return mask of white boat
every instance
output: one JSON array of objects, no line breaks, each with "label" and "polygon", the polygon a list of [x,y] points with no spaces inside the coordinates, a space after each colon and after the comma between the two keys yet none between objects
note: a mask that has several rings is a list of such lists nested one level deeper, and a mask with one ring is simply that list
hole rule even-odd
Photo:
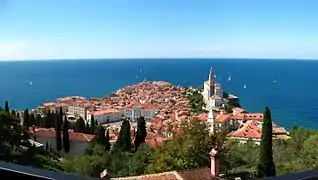
[{"label": "white boat", "polygon": [[142,72],[144,70],[141,69],[138,71]]},{"label": "white boat", "polygon": [[29,85],[31,86],[33,84],[30,80]]},{"label": "white boat", "polygon": [[244,86],[244,89],[248,88],[247,87],[246,83]]},{"label": "white boat", "polygon": [[232,77],[231,79],[231,76],[228,77],[228,82],[231,81]]}]

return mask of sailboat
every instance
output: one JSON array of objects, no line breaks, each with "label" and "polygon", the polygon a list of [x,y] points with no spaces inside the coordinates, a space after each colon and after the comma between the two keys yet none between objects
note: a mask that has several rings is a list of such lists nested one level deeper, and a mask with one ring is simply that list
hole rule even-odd
[{"label": "sailboat", "polygon": [[231,77],[230,75],[228,78],[228,82],[230,82],[232,78]]},{"label": "sailboat", "polygon": [[30,86],[33,84],[31,80],[29,83],[29,87]]},{"label": "sailboat", "polygon": [[244,89],[248,88],[247,87],[246,83],[244,86]]}]

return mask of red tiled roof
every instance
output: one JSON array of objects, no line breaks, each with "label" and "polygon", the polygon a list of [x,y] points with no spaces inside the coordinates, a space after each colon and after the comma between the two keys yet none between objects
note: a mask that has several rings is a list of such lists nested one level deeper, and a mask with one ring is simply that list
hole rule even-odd
[{"label": "red tiled roof", "polygon": [[244,114],[239,114],[233,115],[232,113],[231,118],[231,119],[238,120],[244,120],[245,116],[244,118]]},{"label": "red tiled roof", "polygon": [[183,180],[211,180],[213,179],[211,175],[211,171],[209,167],[208,169],[207,167],[205,168],[193,169],[180,171],[176,172],[182,177]]},{"label": "red tiled roof", "polygon": [[160,123],[161,124],[163,120],[164,119],[158,118],[153,118],[148,121],[148,122],[156,124]]},{"label": "red tiled roof", "polygon": [[224,122],[231,119],[229,118],[232,117],[228,114],[221,114],[223,115],[218,115],[216,118],[216,122]]},{"label": "red tiled roof", "polygon": [[251,138],[255,138],[257,139],[261,138],[261,128],[257,126],[257,122],[253,121],[249,120],[251,121],[246,122],[243,127],[234,132],[230,133],[229,136],[232,137]]},{"label": "red tiled roof", "polygon": [[149,174],[137,176],[126,177],[122,178],[118,178],[118,179],[123,180],[179,180],[178,176],[177,176],[176,172],[172,171],[173,172],[168,172],[153,174]]},{"label": "red tiled roof", "polygon": [[239,113],[245,112],[245,110],[241,108],[237,107],[232,109],[234,110],[232,111],[235,111]]},{"label": "red tiled roof", "polygon": [[[69,132],[69,139],[72,141],[77,141],[90,142],[95,136],[93,135],[80,133],[74,132]],[[55,130],[53,128],[49,129],[41,128],[35,128],[35,135],[39,137],[51,138],[55,138]],[[32,133],[34,133],[32,127],[29,127],[29,131]],[[63,134],[62,131],[61,134]]]},{"label": "red tiled roof", "polygon": [[159,109],[162,107],[151,104],[142,104],[137,102],[133,102],[135,103],[130,104],[125,107],[126,109],[130,109],[134,107],[141,107],[143,109]]},{"label": "red tiled roof", "polygon": [[250,120],[263,120],[263,114],[261,113],[243,113],[245,118],[245,119]]},{"label": "red tiled roof", "polygon": [[211,180],[216,179],[218,178],[213,178],[210,173],[211,173],[210,169],[208,168],[201,168],[197,169],[177,171],[173,171],[161,173],[153,174],[149,174],[138,176],[133,176],[129,177],[119,178],[117,179],[124,180],[181,180],[179,179],[186,180]]}]

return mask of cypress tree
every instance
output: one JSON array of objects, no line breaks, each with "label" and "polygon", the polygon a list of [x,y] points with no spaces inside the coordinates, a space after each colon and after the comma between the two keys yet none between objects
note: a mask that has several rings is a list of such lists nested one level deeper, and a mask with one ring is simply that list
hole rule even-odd
[{"label": "cypress tree", "polygon": [[91,127],[91,133],[94,134],[95,132],[95,124],[94,115],[91,115],[91,125],[90,123]]},{"label": "cypress tree", "polygon": [[16,118],[20,120],[20,113],[18,111],[16,114]]},{"label": "cypress tree", "polygon": [[49,128],[50,126],[50,121],[52,117],[52,115],[50,111],[49,110],[46,114],[46,116],[44,118],[44,128]]},{"label": "cypress tree", "polygon": [[265,109],[263,118],[262,131],[261,141],[260,150],[259,163],[257,167],[258,171],[258,176],[261,177],[275,176],[276,174],[275,165],[273,160],[272,139],[272,126],[271,113],[269,107],[266,106]]},{"label": "cypress tree", "polygon": [[46,142],[46,146],[45,147],[48,152],[49,149],[49,145],[47,140]]},{"label": "cypress tree", "polygon": [[9,101],[5,101],[5,112],[10,113],[8,102]]},{"label": "cypress tree", "polygon": [[82,133],[84,132],[85,128],[85,122],[81,116],[76,122],[76,126],[74,127],[76,127],[76,131]]},{"label": "cypress tree", "polygon": [[59,153],[62,149],[62,145],[61,132],[61,128],[60,119],[61,115],[63,118],[62,114],[58,114],[55,119],[55,131],[56,145],[56,149]]},{"label": "cypress tree", "polygon": [[14,110],[12,110],[11,113],[13,117],[16,117],[16,111]]},{"label": "cypress tree", "polygon": [[28,109],[25,109],[23,116],[23,124],[25,127],[29,127],[30,126],[29,113]]},{"label": "cypress tree", "polygon": [[34,114],[33,113],[29,115],[29,124],[32,125],[36,125],[36,120]]},{"label": "cypress tree", "polygon": [[70,150],[70,145],[69,134],[68,129],[69,131],[69,123],[66,116],[65,116],[63,125],[62,129],[63,133],[63,148],[65,153],[68,153]]},{"label": "cypress tree", "polygon": [[43,119],[42,121],[42,118],[40,114],[37,114],[35,120],[36,118],[35,122],[36,121],[35,125],[40,127],[44,127],[45,122],[42,122],[46,120]]},{"label": "cypress tree", "polygon": [[98,144],[103,145],[107,144],[106,143],[105,129],[101,126],[98,126],[96,134],[96,137],[95,135]]},{"label": "cypress tree", "polygon": [[111,149],[111,145],[109,141],[110,141],[110,137],[109,132],[110,131],[106,130],[106,135],[105,140],[106,138],[105,143],[105,150],[108,151]]},{"label": "cypress tree", "polygon": [[130,124],[129,122],[126,118],[122,123],[118,138],[118,139],[116,143],[118,147],[120,147],[122,151],[129,151],[131,147],[131,141]]},{"label": "cypress tree", "polygon": [[85,129],[84,133],[90,133],[91,132],[90,127],[88,121],[86,121]]},{"label": "cypress tree", "polygon": [[145,143],[145,141],[147,134],[146,126],[146,122],[144,118],[145,117],[139,117],[137,123],[137,132],[135,138],[134,144],[135,146],[135,150],[137,150],[142,143]]}]

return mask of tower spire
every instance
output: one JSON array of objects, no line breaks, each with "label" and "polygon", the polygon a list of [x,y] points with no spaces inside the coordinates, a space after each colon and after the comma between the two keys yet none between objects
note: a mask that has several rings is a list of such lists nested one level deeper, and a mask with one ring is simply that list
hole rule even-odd
[{"label": "tower spire", "polygon": [[213,67],[211,65],[209,76],[209,78],[210,82],[212,78],[213,80],[215,76],[214,75]]},{"label": "tower spire", "polygon": [[213,96],[215,93],[215,76],[214,71],[212,66],[210,69],[209,79],[209,83],[210,87],[209,88],[210,90],[209,97]]},{"label": "tower spire", "polygon": [[215,118],[212,106],[213,105],[209,104],[209,110],[207,122],[209,126],[209,129],[210,133],[214,133],[214,126]]}]

